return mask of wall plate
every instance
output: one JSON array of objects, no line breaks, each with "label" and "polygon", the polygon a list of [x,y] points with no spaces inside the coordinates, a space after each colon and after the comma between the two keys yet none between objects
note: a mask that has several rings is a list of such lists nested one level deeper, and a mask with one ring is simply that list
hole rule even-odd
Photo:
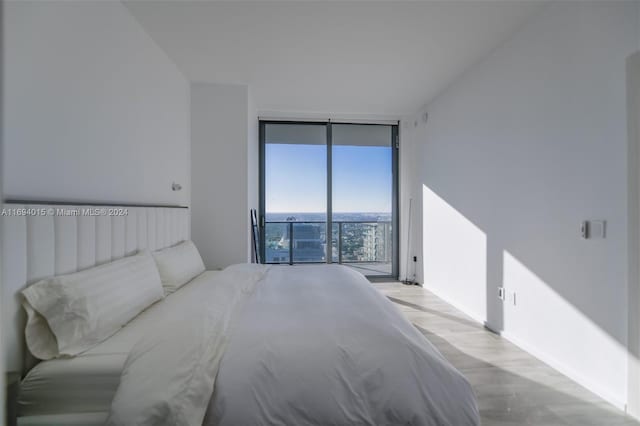
[{"label": "wall plate", "polygon": [[498,287],[498,297],[500,300],[505,301],[506,297],[506,293],[504,287]]}]

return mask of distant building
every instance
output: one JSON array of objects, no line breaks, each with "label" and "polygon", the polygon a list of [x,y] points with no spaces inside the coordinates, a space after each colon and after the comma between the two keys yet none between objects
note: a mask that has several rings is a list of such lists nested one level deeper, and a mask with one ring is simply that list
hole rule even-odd
[{"label": "distant building", "polygon": [[321,226],[318,224],[298,224],[293,226],[294,231],[293,234],[293,256],[295,262],[316,262],[325,260],[325,245],[323,240],[321,237]]},{"label": "distant building", "polygon": [[[320,224],[297,223],[292,226],[293,230],[293,243],[292,245],[294,262],[323,262],[325,259],[325,243],[322,237],[322,230]],[[290,252],[289,246],[290,236],[289,234],[290,226],[286,226],[277,245],[266,247],[266,261],[273,263],[283,262],[288,264]]]},{"label": "distant building", "polygon": [[358,260],[365,261],[375,261],[377,256],[377,246],[378,248],[377,239],[377,226],[366,226],[363,230],[363,248],[362,246],[363,256]]}]

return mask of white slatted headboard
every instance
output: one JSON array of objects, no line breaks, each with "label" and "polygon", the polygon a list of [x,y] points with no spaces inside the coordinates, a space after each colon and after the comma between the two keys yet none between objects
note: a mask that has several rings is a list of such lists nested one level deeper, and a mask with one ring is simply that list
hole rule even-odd
[{"label": "white slatted headboard", "polygon": [[[190,220],[189,209],[185,207],[162,207],[26,204],[6,203],[2,206],[4,215],[0,217],[3,228],[2,254],[3,258],[2,283],[3,316],[2,321],[6,367],[8,371],[24,372],[30,363],[24,340],[25,313],[20,304],[20,291],[28,285],[46,277],[78,271],[130,255],[142,249],[154,250],[171,246],[190,237]],[[22,211],[15,209],[27,209],[27,215],[11,215]],[[118,215],[126,210],[127,215]]]}]

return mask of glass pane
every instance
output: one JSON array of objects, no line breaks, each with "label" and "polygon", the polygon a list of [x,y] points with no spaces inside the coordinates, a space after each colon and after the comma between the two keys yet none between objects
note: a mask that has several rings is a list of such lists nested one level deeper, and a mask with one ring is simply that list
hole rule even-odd
[{"label": "glass pane", "polygon": [[265,263],[289,263],[290,258],[289,243],[290,245],[288,223],[275,223],[265,222]]},{"label": "glass pane", "polygon": [[294,262],[325,262],[326,244],[326,223],[310,222],[292,223],[293,235],[293,258]]},{"label": "glass pane", "polygon": [[393,173],[392,168],[392,127],[383,125],[367,125],[333,124],[332,129],[333,146],[332,151],[332,204],[333,208],[332,257],[334,261],[343,263],[358,269],[366,275],[391,275],[393,255],[392,202]]},{"label": "glass pane", "polygon": [[[326,199],[327,167],[326,124],[265,124],[265,262],[270,263],[307,262],[326,262]],[[294,259],[289,259],[292,252]]]}]

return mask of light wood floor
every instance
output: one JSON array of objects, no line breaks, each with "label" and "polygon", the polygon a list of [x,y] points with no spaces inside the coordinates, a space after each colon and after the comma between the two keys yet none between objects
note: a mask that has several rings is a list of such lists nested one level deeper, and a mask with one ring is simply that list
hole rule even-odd
[{"label": "light wood floor", "polygon": [[372,284],[399,306],[408,318],[471,383],[477,396],[483,426],[543,425],[548,426],[603,426],[640,425],[620,411],[576,383],[499,336],[488,331],[484,327],[421,287],[404,285],[400,283],[376,283]]}]

